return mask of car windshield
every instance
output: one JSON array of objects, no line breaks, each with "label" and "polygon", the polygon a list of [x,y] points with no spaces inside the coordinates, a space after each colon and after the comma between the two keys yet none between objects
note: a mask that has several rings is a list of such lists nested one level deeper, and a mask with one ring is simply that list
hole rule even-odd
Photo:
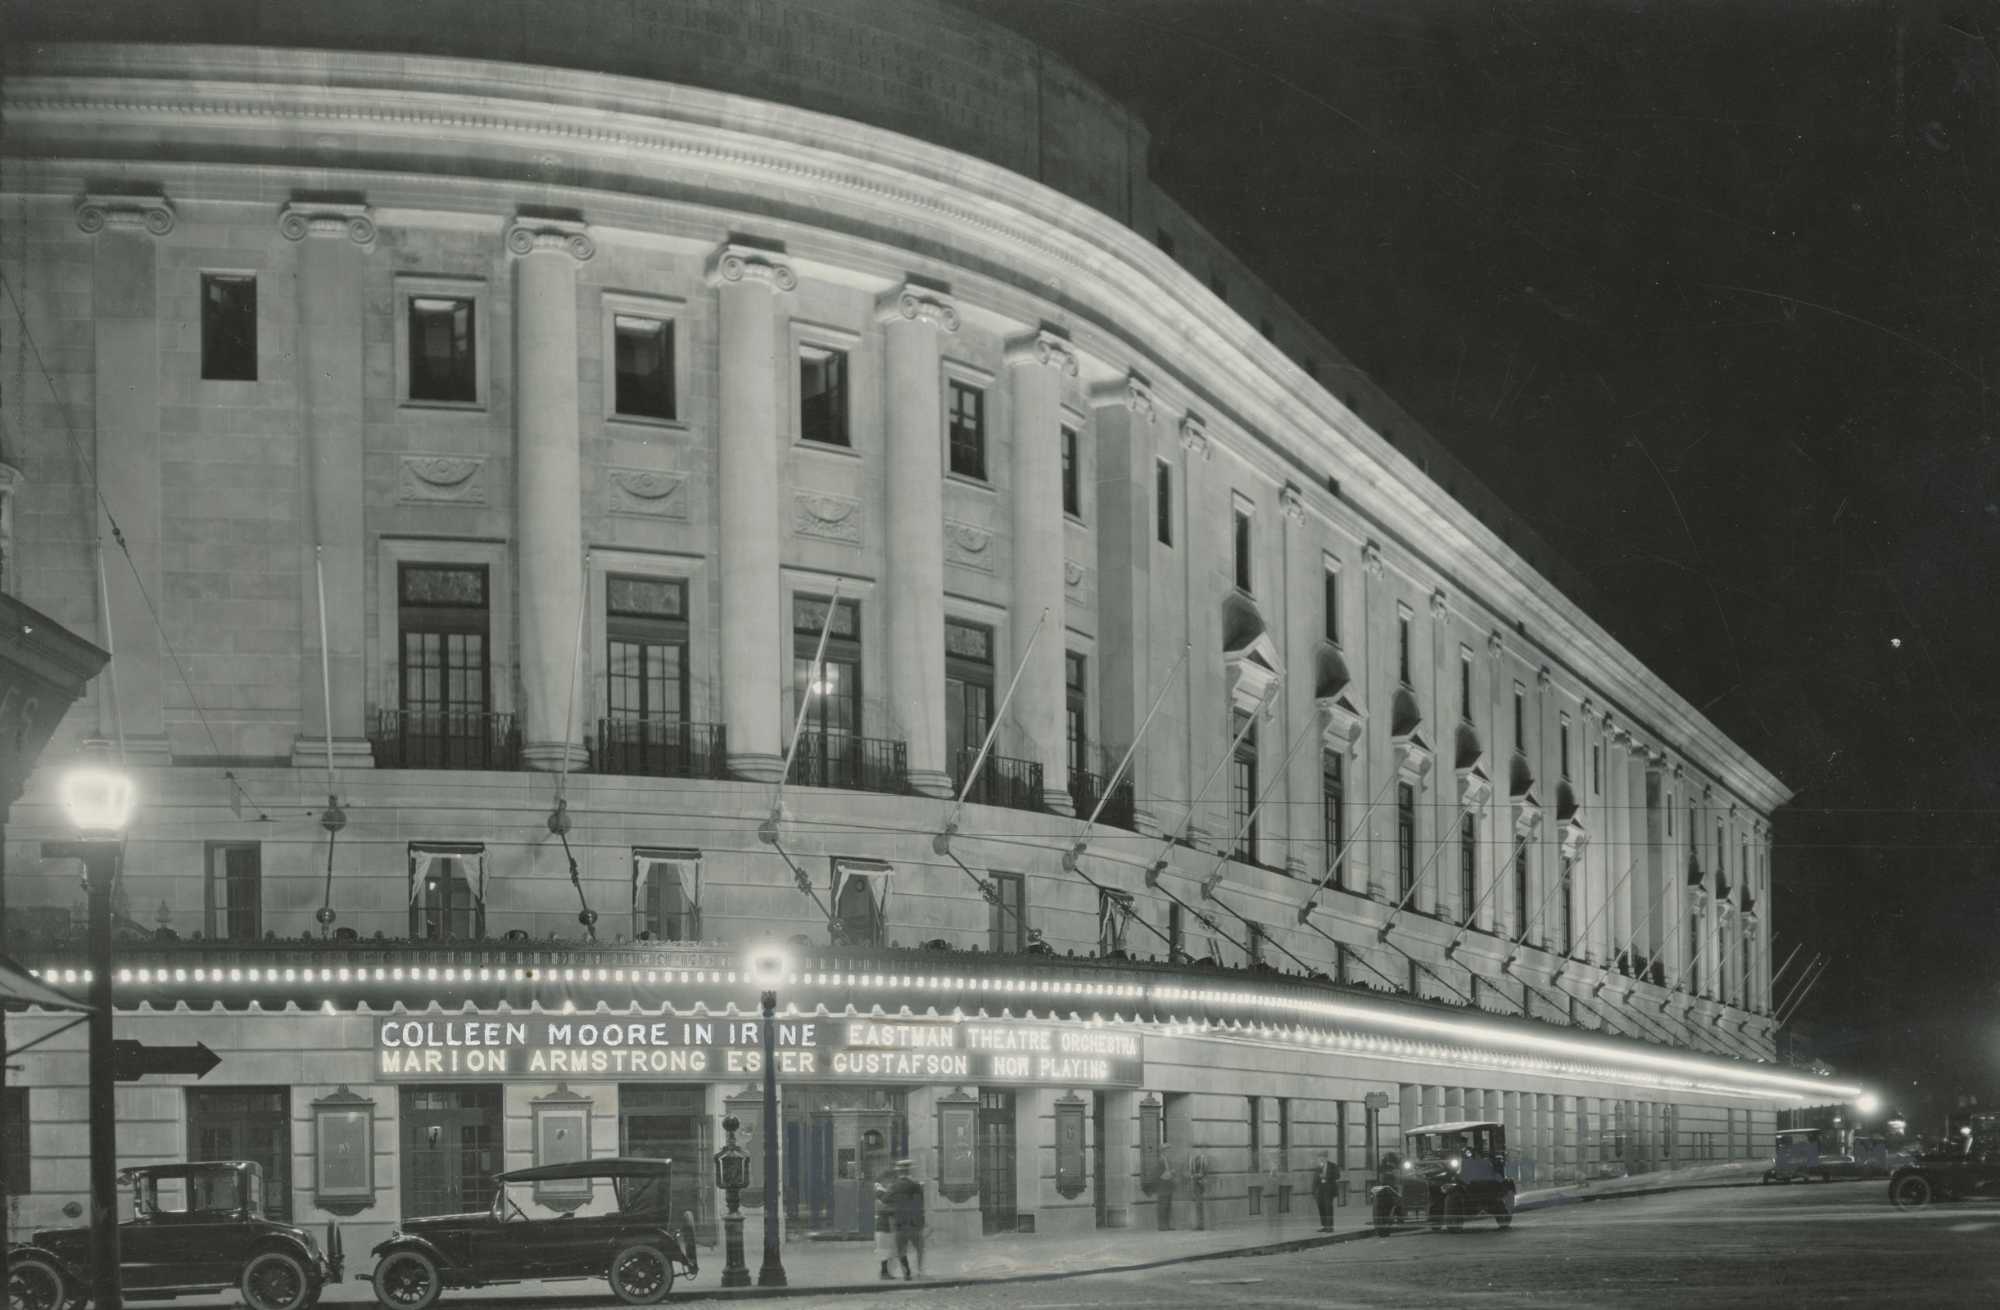
[{"label": "car windshield", "polygon": [[133,1199],[135,1217],[247,1213],[254,1217],[261,1214],[261,1188],[256,1174],[231,1169],[161,1176],[148,1174],[135,1176]]},{"label": "car windshield", "polygon": [[1419,1134],[1413,1140],[1413,1154],[1420,1159],[1438,1159],[1465,1155],[1468,1145],[1467,1134],[1463,1132],[1451,1132],[1439,1134]]}]

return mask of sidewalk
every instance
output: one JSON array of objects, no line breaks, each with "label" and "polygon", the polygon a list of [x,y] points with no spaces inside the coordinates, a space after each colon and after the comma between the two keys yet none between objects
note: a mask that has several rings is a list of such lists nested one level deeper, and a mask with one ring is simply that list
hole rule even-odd
[{"label": "sidewalk", "polygon": [[1531,1210],[1607,1198],[1711,1187],[1734,1186],[1759,1183],[1770,1164],[1763,1160],[1700,1165],[1678,1170],[1646,1173],[1521,1191],[1517,1196],[1517,1210]]}]

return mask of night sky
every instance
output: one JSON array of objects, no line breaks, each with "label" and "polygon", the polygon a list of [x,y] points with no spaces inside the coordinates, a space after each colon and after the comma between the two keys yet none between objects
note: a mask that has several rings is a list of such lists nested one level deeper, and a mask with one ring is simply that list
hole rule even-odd
[{"label": "night sky", "polygon": [[1052,49],[1139,113],[1153,129],[1156,179],[1364,368],[1588,578],[1596,618],[1798,794],[1776,820],[1777,959],[1799,943],[1834,960],[1795,1025],[1810,1053],[1873,1080],[1926,1132],[1960,1093],[2000,1104],[2000,767],[1996,767],[1996,538],[2000,525],[2000,3],[1518,0],[965,0]]}]

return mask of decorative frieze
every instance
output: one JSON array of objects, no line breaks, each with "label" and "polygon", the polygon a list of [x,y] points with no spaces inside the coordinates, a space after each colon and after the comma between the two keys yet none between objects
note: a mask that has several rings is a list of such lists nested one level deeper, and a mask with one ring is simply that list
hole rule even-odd
[{"label": "decorative frieze", "polygon": [[376,236],[376,228],[369,205],[346,203],[310,203],[290,202],[281,208],[279,219],[280,232],[287,240],[298,242],[310,237],[325,238],[345,238],[362,247],[372,246]]},{"label": "decorative frieze", "polygon": [[961,320],[951,296],[939,290],[907,283],[882,297],[877,302],[877,319],[884,322],[910,321],[928,324],[947,334],[959,331]]},{"label": "decorative frieze", "polygon": [[1088,576],[1088,571],[1086,565],[1074,560],[1064,559],[1064,573],[1065,587],[1067,591],[1076,591],[1082,588]]},{"label": "decorative frieze", "polygon": [[771,251],[732,243],[723,246],[711,257],[707,280],[713,285],[740,283],[763,283],[776,291],[789,292],[796,289],[797,279],[795,272],[783,256]]},{"label": "decorative frieze", "polygon": [[1067,377],[1074,378],[1080,373],[1076,353],[1069,341],[1061,335],[1044,328],[1032,335],[1014,340],[1007,345],[1004,358],[1009,365],[1035,364],[1053,368]]},{"label": "decorative frieze", "polygon": [[539,252],[567,253],[579,262],[586,262],[594,256],[596,248],[585,224],[575,220],[522,216],[515,219],[506,232],[506,249],[518,256],[525,256]]},{"label": "decorative frieze", "polygon": [[687,498],[684,494],[686,479],[684,473],[628,468],[611,468],[606,471],[612,492],[608,511],[617,515],[684,520],[688,518]]},{"label": "decorative frieze", "polygon": [[405,455],[400,460],[398,483],[398,500],[404,503],[439,503],[481,505],[487,504],[486,462],[482,457],[454,456]]},{"label": "decorative frieze", "polygon": [[168,235],[176,226],[177,216],[173,205],[162,195],[87,195],[76,205],[76,220],[80,230],[89,234],[110,230],[143,231],[157,237]]},{"label": "decorative frieze", "polygon": [[856,499],[822,492],[796,491],[793,498],[792,528],[796,535],[858,546],[862,543],[864,518],[861,502]]}]

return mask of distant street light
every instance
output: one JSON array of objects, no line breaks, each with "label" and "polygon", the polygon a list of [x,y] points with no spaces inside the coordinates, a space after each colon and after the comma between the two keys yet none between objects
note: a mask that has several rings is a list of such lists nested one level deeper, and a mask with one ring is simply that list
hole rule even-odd
[{"label": "distant street light", "polygon": [[122,1310],[116,1178],[113,962],[112,955],[112,887],[120,860],[123,838],[133,807],[133,785],[124,773],[101,768],[78,768],[65,775],[60,786],[61,803],[79,839],[61,852],[83,860],[86,875],[91,970],[89,994],[88,1043],[91,1269],[93,1306],[98,1310]]},{"label": "distant street light", "polygon": [[1871,1093],[1863,1093],[1854,1103],[1858,1118],[1873,1117],[1880,1107],[1879,1098]]}]

